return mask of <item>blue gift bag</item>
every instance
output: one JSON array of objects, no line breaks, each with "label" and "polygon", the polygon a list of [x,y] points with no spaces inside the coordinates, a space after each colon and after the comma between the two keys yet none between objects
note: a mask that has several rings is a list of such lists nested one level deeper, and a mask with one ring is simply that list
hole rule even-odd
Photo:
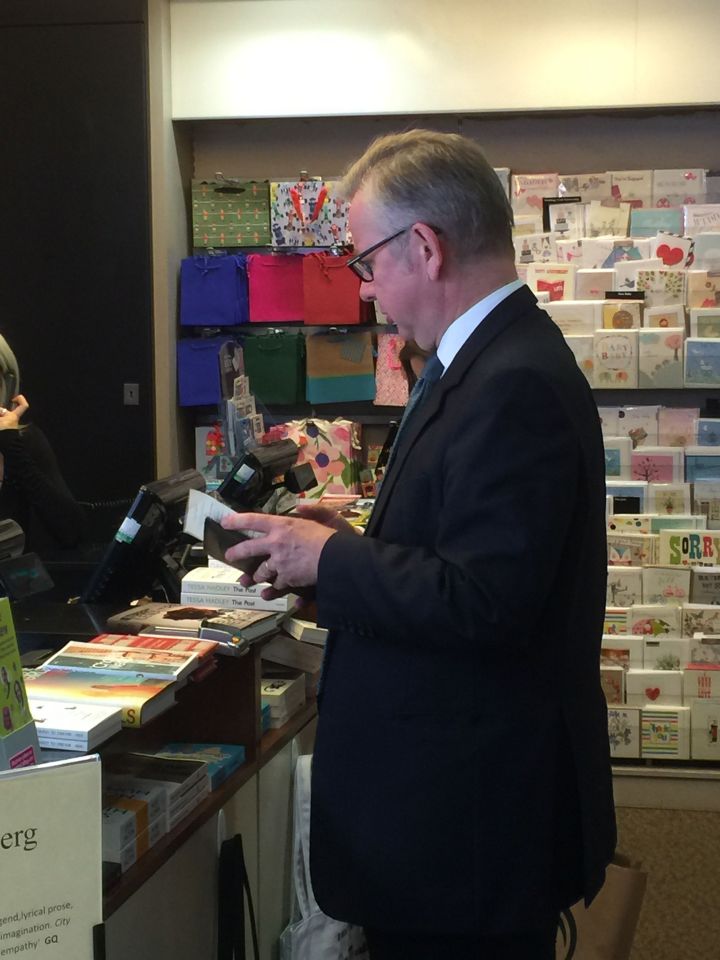
[{"label": "blue gift bag", "polygon": [[180,323],[184,326],[217,326],[245,324],[248,320],[248,288],[245,254],[232,254],[219,256],[197,255],[182,259],[180,273]]},{"label": "blue gift bag", "polygon": [[227,336],[205,338],[191,338],[179,340],[177,344],[179,405],[184,406],[218,404],[221,400],[221,389],[219,357],[221,348],[227,341]]}]

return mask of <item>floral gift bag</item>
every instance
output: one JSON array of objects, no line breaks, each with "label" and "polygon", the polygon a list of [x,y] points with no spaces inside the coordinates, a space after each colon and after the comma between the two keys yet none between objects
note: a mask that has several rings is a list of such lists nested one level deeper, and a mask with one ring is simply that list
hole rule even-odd
[{"label": "floral gift bag", "polygon": [[317,486],[307,492],[306,497],[317,498],[327,493],[356,495],[360,493],[359,472],[360,442],[360,424],[345,419],[336,419],[332,421],[317,419],[305,419],[288,422],[273,429],[273,439],[288,437],[295,441],[300,449],[297,464],[308,463],[312,466],[318,482]]}]

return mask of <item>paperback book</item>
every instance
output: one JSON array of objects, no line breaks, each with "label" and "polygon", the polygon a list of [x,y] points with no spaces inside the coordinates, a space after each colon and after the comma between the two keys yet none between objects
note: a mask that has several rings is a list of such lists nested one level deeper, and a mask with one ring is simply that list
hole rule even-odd
[{"label": "paperback book", "polygon": [[89,670],[53,669],[25,670],[25,680],[29,697],[34,699],[59,701],[85,705],[106,705],[122,708],[122,726],[137,727],[142,725],[174,705],[177,683],[170,679],[137,678],[134,674],[113,673]]},{"label": "paperback book", "polygon": [[72,703],[38,699],[31,697],[29,702],[41,746],[47,748],[72,750],[86,752],[91,750],[120,731],[122,724],[122,710],[118,707],[95,704]]},{"label": "paperback book", "polygon": [[182,653],[166,649],[128,648],[113,644],[107,645],[95,642],[87,643],[71,641],[45,661],[43,665],[44,670],[62,669],[80,671],[100,671],[115,674],[131,674],[136,678],[147,678],[177,680],[182,680],[197,667],[199,660],[195,653]]}]

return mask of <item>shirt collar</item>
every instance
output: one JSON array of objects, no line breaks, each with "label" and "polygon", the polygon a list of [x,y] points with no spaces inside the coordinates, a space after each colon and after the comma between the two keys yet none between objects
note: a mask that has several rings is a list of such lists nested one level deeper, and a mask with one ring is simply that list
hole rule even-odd
[{"label": "shirt collar", "polygon": [[437,354],[446,371],[449,366],[466,341],[489,313],[505,299],[524,285],[524,281],[517,279],[495,290],[473,305],[464,313],[451,323],[443,335],[437,349]]}]

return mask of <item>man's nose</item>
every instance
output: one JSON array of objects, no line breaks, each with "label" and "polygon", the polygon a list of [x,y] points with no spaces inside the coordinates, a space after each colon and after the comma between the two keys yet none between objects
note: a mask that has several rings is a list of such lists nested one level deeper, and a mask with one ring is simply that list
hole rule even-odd
[{"label": "man's nose", "polygon": [[374,290],[374,281],[370,280],[371,281],[361,281],[360,288],[360,298],[366,302],[373,302],[376,298]]}]

